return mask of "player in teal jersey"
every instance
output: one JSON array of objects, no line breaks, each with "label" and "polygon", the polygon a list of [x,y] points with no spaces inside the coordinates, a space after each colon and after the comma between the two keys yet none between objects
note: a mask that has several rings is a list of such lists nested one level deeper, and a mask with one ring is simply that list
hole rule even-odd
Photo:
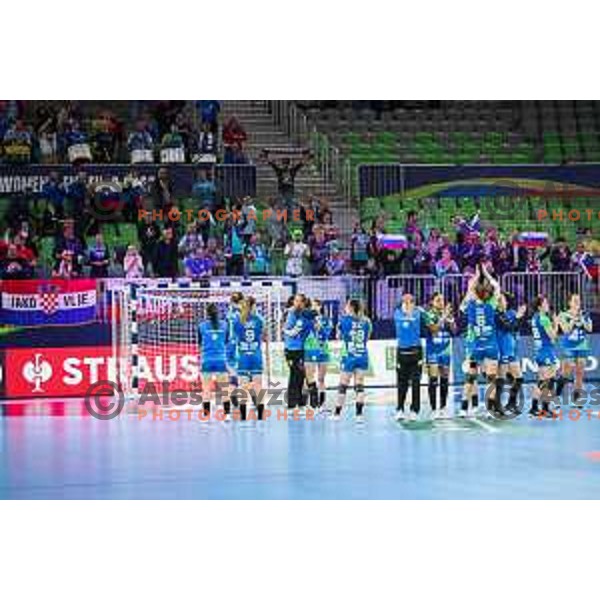
[{"label": "player in teal jersey", "polygon": [[[446,408],[449,386],[449,376],[451,357],[451,343],[452,337],[456,332],[456,324],[452,312],[452,305],[446,304],[442,293],[436,293],[432,298],[429,309],[425,312],[425,323],[427,332],[425,350],[429,398],[433,419],[447,418]],[[438,410],[437,399],[437,393],[438,383],[440,391],[440,404]]]},{"label": "player in teal jersey", "polygon": [[317,299],[313,299],[308,307],[313,313],[310,329],[304,343],[305,369],[306,380],[309,392],[310,404],[312,408],[323,408],[326,398],[326,390],[325,381],[328,365],[331,359],[330,354],[329,341],[332,330],[331,320],[323,314],[321,301]]},{"label": "player in teal jersey", "polygon": [[242,397],[240,403],[240,410],[241,420],[246,420],[247,410],[246,398],[248,394],[257,408],[258,420],[262,420],[264,415],[264,394],[261,398],[260,392],[262,381],[263,364],[262,345],[267,342],[266,330],[263,319],[256,311],[256,299],[251,296],[246,296],[241,303],[240,314],[234,325],[234,334],[237,342],[238,362],[238,373],[243,387],[246,392]]},{"label": "player in teal jersey", "polygon": [[356,420],[362,420],[365,401],[364,377],[369,365],[368,344],[372,330],[371,320],[366,316],[361,302],[356,299],[350,299],[346,306],[346,312],[341,318],[338,326],[340,339],[342,343],[341,358],[341,368],[337,404],[334,415],[334,419],[339,419],[346,400],[346,393],[353,377],[356,395]]},{"label": "player in teal jersey", "polygon": [[[558,317],[550,315],[549,301],[543,296],[538,296],[533,303],[533,315],[531,325],[534,347],[534,355],[538,370],[538,380],[537,385],[534,389],[532,403],[529,413],[531,417],[537,417],[544,416],[549,417],[553,416],[550,403],[553,397],[555,385],[555,379],[559,362],[556,352],[556,343],[558,336]],[[542,410],[540,413],[539,404],[541,398],[542,404]]]},{"label": "player in teal jersey", "polygon": [[583,389],[583,381],[586,362],[590,354],[590,345],[589,336],[592,332],[593,326],[591,318],[581,310],[581,297],[577,294],[572,294],[569,299],[567,310],[559,314],[559,327],[563,335],[561,339],[562,351],[561,371],[557,382],[556,393],[557,399],[560,403],[565,383],[572,382],[572,375],[574,370],[575,376],[573,395],[573,404],[578,406]]},{"label": "player in teal jersey", "polygon": [[[466,353],[464,394],[459,415],[463,417],[478,415],[479,392],[477,380],[480,373],[486,376],[488,383],[488,390],[486,394],[488,412],[493,414],[500,410],[497,376],[498,370],[498,349],[496,327],[496,318],[498,299],[500,292],[499,284],[489,273],[484,265],[478,265],[475,274],[469,283],[467,293],[461,305],[461,311],[466,314],[467,322],[467,330],[465,342]],[[469,400],[472,401],[469,409]]]}]

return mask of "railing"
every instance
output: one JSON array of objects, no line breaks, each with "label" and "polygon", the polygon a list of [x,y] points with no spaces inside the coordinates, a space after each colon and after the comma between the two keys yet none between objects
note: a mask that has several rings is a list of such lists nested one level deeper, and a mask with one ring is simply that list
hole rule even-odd
[{"label": "railing", "polygon": [[308,145],[310,142],[309,130],[307,117],[301,112],[293,101],[277,100],[267,101],[267,106],[273,118],[274,123],[283,129],[283,130],[292,140],[296,145]]}]

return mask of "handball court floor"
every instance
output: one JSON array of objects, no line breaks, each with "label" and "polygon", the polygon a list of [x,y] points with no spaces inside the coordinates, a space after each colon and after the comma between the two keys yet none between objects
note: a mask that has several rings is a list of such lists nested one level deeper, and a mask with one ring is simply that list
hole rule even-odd
[{"label": "handball court floor", "polygon": [[539,421],[523,417],[511,421],[454,419],[437,423],[396,424],[388,391],[369,391],[366,423],[356,424],[350,405],[340,423],[318,417],[311,421],[270,418],[267,422],[202,422],[192,419],[154,421],[133,415],[108,421],[79,416],[29,416],[0,418],[0,499],[530,499],[600,499],[600,419],[582,416],[579,420]]}]

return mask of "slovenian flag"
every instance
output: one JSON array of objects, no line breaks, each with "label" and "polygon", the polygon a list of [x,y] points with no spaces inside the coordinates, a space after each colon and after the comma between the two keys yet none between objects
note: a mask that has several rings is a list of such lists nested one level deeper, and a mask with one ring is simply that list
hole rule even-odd
[{"label": "slovenian flag", "polygon": [[409,247],[408,240],[406,236],[402,234],[382,234],[379,238],[379,244],[381,248],[389,250],[403,250]]},{"label": "slovenian flag", "polygon": [[549,238],[548,234],[545,232],[523,232],[518,235],[515,245],[530,248],[537,248],[546,246],[548,242]]}]

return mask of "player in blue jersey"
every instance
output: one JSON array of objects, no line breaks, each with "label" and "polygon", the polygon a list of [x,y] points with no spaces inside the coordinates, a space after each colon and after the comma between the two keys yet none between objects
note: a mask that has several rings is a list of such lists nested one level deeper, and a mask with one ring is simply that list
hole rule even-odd
[{"label": "player in blue jersey", "polygon": [[345,313],[341,318],[338,327],[339,337],[341,341],[341,364],[337,403],[333,419],[339,419],[346,400],[347,389],[354,377],[354,387],[356,395],[356,420],[362,420],[365,401],[365,393],[364,380],[365,374],[369,367],[368,342],[372,332],[372,325],[370,319],[366,316],[361,301],[356,299],[352,299],[347,302]]},{"label": "player in blue jersey", "polygon": [[[266,330],[263,318],[256,311],[256,299],[251,296],[247,296],[242,300],[240,316],[234,323],[234,334],[237,345],[238,358],[237,369],[241,382],[257,409],[259,421],[263,419],[264,411],[263,398],[259,397],[262,380],[263,364],[262,345],[267,339]],[[240,406],[241,420],[246,420],[247,408],[245,398],[241,399]]]},{"label": "player in blue jersey", "polygon": [[303,294],[296,294],[291,301],[291,305],[287,311],[283,331],[285,359],[289,370],[289,374],[287,394],[288,408],[293,409],[304,407],[306,403],[303,394],[303,388],[305,376],[304,353],[304,341],[308,332],[310,323],[310,311],[307,311],[307,297]]},{"label": "player in blue jersey", "polygon": [[239,319],[242,302],[245,296],[240,292],[233,292],[230,297],[230,302],[227,313],[226,319],[228,328],[228,341],[226,351],[226,358],[229,377],[229,382],[231,390],[231,400],[235,408],[239,407],[238,388],[239,382],[237,368],[238,351],[236,338],[234,334],[235,323]]},{"label": "player in blue jersey", "polygon": [[[492,413],[499,410],[497,400],[499,396],[497,384],[498,360],[498,348],[496,326],[497,303],[500,292],[499,284],[489,273],[484,265],[478,265],[474,276],[469,283],[467,293],[461,305],[461,310],[466,315],[467,329],[465,344],[466,350],[466,379],[460,413],[462,417],[478,415],[479,394],[477,381],[479,373],[485,375],[488,383],[488,391],[486,395],[488,408]],[[471,399],[471,407],[468,406]]]},{"label": "player in blue jersey", "polygon": [[406,292],[402,297],[402,303],[394,310],[394,320],[397,344],[396,361],[397,389],[397,407],[396,420],[401,420],[405,418],[404,408],[409,387],[411,388],[411,407],[409,417],[411,421],[417,420],[420,410],[420,391],[423,355],[421,340],[425,327],[425,314],[422,308],[416,306],[413,295]]},{"label": "player in blue jersey", "polygon": [[[456,324],[452,312],[452,305],[446,304],[442,293],[436,293],[432,298],[429,309],[425,313],[426,334],[425,351],[429,398],[433,419],[447,418],[446,408],[449,389],[449,376],[451,357],[451,340],[456,331]],[[440,391],[440,404],[438,410],[437,399],[438,383]]]},{"label": "player in blue jersey", "polygon": [[313,409],[324,407],[326,399],[326,390],[325,381],[328,364],[331,360],[329,342],[333,326],[330,318],[323,314],[322,305],[319,299],[313,299],[310,303],[310,309],[314,312],[310,324],[310,328],[304,343],[305,374],[309,393],[310,404]]},{"label": "player in blue jersey", "polygon": [[[544,416],[549,417],[553,416],[550,404],[554,394],[556,373],[559,363],[556,350],[556,343],[558,338],[559,328],[558,316],[550,316],[550,309],[548,300],[543,296],[538,296],[533,303],[533,315],[531,325],[534,347],[534,355],[538,370],[538,378],[537,385],[534,389],[532,403],[529,413],[532,417]],[[542,402],[542,411],[538,410],[540,398]]]},{"label": "player in blue jersey", "polygon": [[589,315],[582,311],[581,299],[578,294],[573,294],[569,299],[567,310],[559,314],[558,322],[562,334],[561,341],[562,358],[561,365],[561,372],[558,378],[556,390],[556,395],[559,402],[561,401],[562,393],[566,383],[573,383],[572,375],[575,371],[575,377],[573,395],[573,404],[578,407],[583,389],[583,380],[586,363],[591,351],[589,336],[592,332],[593,324]]},{"label": "player in blue jersey", "polygon": [[[201,351],[201,364],[203,376],[203,409],[206,415],[210,414],[211,403],[210,399],[215,393],[215,387],[226,386],[228,378],[228,371],[226,361],[226,347],[228,339],[228,327],[226,322],[220,318],[216,304],[212,303],[207,306],[206,312],[207,318],[200,323],[198,330],[199,347]],[[229,413],[229,406],[226,402],[224,406],[225,414]]]},{"label": "player in blue jersey", "polygon": [[521,413],[517,401],[523,387],[523,376],[520,361],[517,355],[517,336],[527,312],[527,305],[522,305],[516,310],[510,306],[506,294],[500,294],[498,301],[498,309],[496,320],[499,355],[498,387],[500,399],[506,381],[510,383],[509,399],[507,405],[502,409],[503,413],[512,414]]}]

